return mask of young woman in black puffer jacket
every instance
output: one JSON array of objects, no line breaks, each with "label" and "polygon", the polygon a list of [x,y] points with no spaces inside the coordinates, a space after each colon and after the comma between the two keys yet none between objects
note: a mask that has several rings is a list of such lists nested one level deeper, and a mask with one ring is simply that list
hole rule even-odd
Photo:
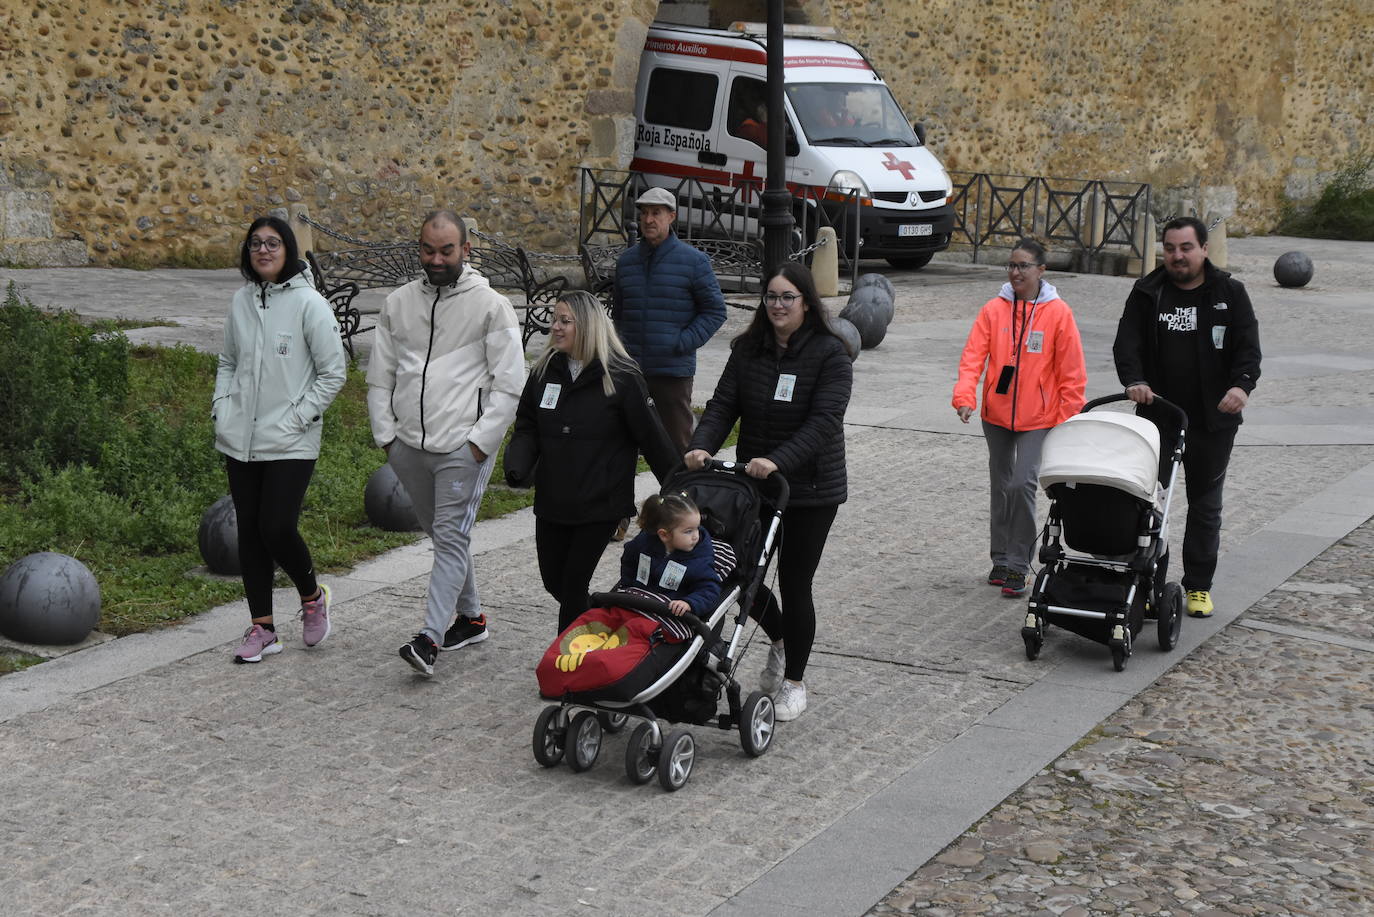
[{"label": "young woman in black puffer jacket", "polygon": [[736,455],[751,476],[763,479],[776,470],[788,480],[792,495],[784,516],[778,570],[781,602],[765,589],[753,611],[772,642],[761,687],[774,696],[777,720],[794,720],[807,706],[803,678],[816,632],[812,581],[839,506],[847,497],[843,420],[852,388],[852,362],[844,342],[830,331],[827,314],[808,268],[788,261],[767,282],[764,300],[748,328],[733,342],[731,355],[683,459],[688,468],[700,468],[719,448],[737,420],[741,423]]}]

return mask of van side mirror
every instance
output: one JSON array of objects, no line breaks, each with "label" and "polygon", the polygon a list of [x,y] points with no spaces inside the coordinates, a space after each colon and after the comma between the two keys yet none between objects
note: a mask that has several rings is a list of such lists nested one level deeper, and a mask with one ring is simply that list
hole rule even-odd
[{"label": "van side mirror", "polygon": [[795,135],[789,130],[786,135],[785,150],[785,155],[791,157],[799,156],[800,150],[798,141]]},{"label": "van side mirror", "polygon": [[923,147],[926,143],[926,130],[923,122],[913,122],[912,126],[919,142]]}]

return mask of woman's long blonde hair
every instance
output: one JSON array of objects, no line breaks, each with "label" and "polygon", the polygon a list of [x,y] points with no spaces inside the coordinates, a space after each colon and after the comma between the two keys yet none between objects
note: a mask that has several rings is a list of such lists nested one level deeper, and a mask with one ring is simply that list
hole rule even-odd
[{"label": "woman's long blonde hair", "polygon": [[[582,362],[584,368],[598,361],[603,367],[603,390],[607,397],[614,394],[615,388],[611,373],[612,369],[638,371],[638,366],[625,349],[606,310],[595,296],[587,291],[575,290],[562,293],[557,301],[566,305],[572,313],[576,329],[574,346],[568,357]],[[533,367],[533,373],[542,378],[551,359],[557,352],[550,337],[547,347]]]}]

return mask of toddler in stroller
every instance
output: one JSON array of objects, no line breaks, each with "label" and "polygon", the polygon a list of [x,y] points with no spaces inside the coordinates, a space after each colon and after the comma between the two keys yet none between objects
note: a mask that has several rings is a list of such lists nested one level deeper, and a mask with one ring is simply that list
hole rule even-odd
[{"label": "toddler in stroller", "polygon": [[[542,697],[560,702],[543,710],[535,721],[533,756],[548,768],[565,759],[575,772],[591,768],[600,752],[603,732],[620,732],[630,718],[640,720],[629,735],[625,771],[633,783],[647,783],[656,773],[665,789],[676,790],[688,780],[696,755],[696,742],[689,729],[664,730],[659,721],[738,729],[743,750],[752,757],[763,754],[773,741],[775,716],[771,698],[759,690],[744,697],[734,674],[743,652],[740,639],[751,607],[775,552],[788,488],[779,474],[767,480],[777,491],[765,516],[758,482],[744,474],[744,465],[715,461],[699,471],[674,473],[665,480],[663,501],[674,512],[679,530],[692,516],[676,517],[679,501],[699,514],[701,540],[685,555],[672,548],[675,526],[650,523],[625,549],[620,590],[591,596],[592,608],[576,619],[547,649],[536,670]],[[739,609],[729,641],[723,637],[725,618],[731,607]],[[718,712],[721,693],[727,699],[727,710]],[[703,577],[701,559],[715,571]],[[669,604],[675,601],[685,602],[689,610]],[[714,587],[714,598],[702,599]]]},{"label": "toddler in stroller", "polygon": [[1038,482],[1051,500],[1039,555],[1042,567],[1035,580],[1022,633],[1027,659],[1036,660],[1042,647],[1047,622],[1109,646],[1116,671],[1123,670],[1146,618],[1156,618],[1160,649],[1170,651],[1179,639],[1183,611],[1183,592],[1179,584],[1166,582],[1168,555],[1168,519],[1173,487],[1183,450],[1187,419],[1182,409],[1156,396],[1159,413],[1178,427],[1172,452],[1160,462],[1160,431],[1150,420],[1117,411],[1092,411],[1104,405],[1126,400],[1124,393],[1091,400],[1082,411],[1049,431],[1043,446]]}]

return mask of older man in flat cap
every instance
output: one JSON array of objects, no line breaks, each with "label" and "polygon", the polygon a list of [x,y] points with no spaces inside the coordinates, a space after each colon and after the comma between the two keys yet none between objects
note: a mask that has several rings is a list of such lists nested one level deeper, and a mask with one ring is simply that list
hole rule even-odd
[{"label": "older man in flat cap", "polygon": [[692,384],[696,369],[696,353],[725,321],[726,311],[722,294],[707,256],[675,236],[673,229],[678,207],[674,193],[655,186],[637,198],[641,240],[620,256],[615,277],[613,317],[618,331],[629,353],[639,364],[664,426],[679,455],[685,453],[695,421],[691,409]]}]

